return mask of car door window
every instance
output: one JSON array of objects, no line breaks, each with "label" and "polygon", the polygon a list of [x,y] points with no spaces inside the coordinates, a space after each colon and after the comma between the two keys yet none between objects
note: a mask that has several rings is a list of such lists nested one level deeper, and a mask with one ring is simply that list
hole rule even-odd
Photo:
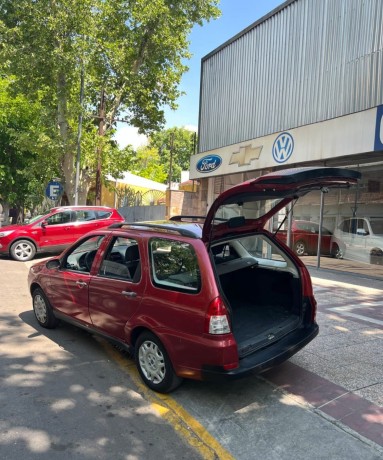
[{"label": "car door window", "polygon": [[139,282],[141,276],[140,265],[140,256],[138,244],[136,240],[130,238],[116,237],[112,241],[106,253],[106,255],[100,267],[99,275],[112,278],[127,280],[134,282]]},{"label": "car door window", "polygon": [[70,252],[66,256],[62,264],[62,268],[64,269],[89,273],[93,264],[98,249],[104,237],[103,235],[96,235],[98,236],[93,236],[84,240]]},{"label": "car door window", "polygon": [[64,211],[51,215],[46,221],[48,225],[53,225],[69,223],[72,221],[72,212],[70,211]]}]

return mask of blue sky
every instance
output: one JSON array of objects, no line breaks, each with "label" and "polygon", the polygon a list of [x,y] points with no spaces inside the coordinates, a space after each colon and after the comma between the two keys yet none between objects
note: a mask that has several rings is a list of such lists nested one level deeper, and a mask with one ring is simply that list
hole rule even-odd
[{"label": "blue sky", "polygon": [[[186,63],[190,70],[184,74],[179,88],[186,94],[177,101],[179,106],[178,110],[172,112],[169,108],[165,111],[166,119],[166,129],[176,126],[180,127],[184,126],[197,128],[198,123],[200,70],[201,58],[205,56],[219,46],[284,2],[283,0],[221,0],[219,7],[222,13],[220,18],[200,26],[195,26],[189,37],[190,51],[194,56]],[[136,129],[126,126],[120,126],[116,135],[116,139],[123,148],[128,142],[135,146],[145,142],[145,136],[138,136]]]}]

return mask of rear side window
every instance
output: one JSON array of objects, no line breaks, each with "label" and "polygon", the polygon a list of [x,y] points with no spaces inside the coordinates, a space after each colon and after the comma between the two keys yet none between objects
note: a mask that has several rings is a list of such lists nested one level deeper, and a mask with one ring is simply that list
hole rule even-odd
[{"label": "rear side window", "polygon": [[92,210],[78,210],[77,212],[76,210],[77,220],[78,221],[88,221],[95,220],[96,218],[96,212]]},{"label": "rear side window", "polygon": [[98,220],[102,219],[106,219],[110,217],[112,213],[113,212],[107,211],[97,211],[96,215],[96,219]]},{"label": "rear side window", "polygon": [[149,242],[149,247],[151,266],[151,271],[152,281],[155,286],[166,289],[192,293],[196,293],[200,291],[201,286],[200,271],[196,254],[192,245],[188,243],[169,239],[157,238],[152,238]]}]

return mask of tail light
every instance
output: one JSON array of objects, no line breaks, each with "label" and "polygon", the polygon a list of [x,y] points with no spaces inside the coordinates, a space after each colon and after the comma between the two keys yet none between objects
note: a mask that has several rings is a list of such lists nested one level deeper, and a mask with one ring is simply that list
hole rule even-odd
[{"label": "tail light", "polygon": [[207,311],[205,319],[205,333],[214,334],[226,334],[231,332],[228,317],[228,312],[226,307],[221,298],[222,297],[216,297],[210,304]]},{"label": "tail light", "polygon": [[306,268],[301,268],[300,273],[301,273],[302,291],[303,298],[307,300],[309,304],[311,313],[310,322],[315,322],[316,318],[317,304],[316,300],[314,296],[310,274]]}]

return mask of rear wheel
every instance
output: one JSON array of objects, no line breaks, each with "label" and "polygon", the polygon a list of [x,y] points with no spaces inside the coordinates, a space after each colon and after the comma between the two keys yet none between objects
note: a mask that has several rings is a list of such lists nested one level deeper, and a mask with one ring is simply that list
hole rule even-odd
[{"label": "rear wheel", "polygon": [[34,313],[39,324],[43,327],[51,329],[55,328],[58,325],[59,321],[55,316],[52,308],[50,304],[43,291],[39,287],[33,291],[32,295],[33,303],[33,307]]},{"label": "rear wheel", "polygon": [[36,253],[36,247],[31,241],[27,240],[19,240],[11,245],[10,252],[11,257],[15,260],[20,261],[27,261],[32,260]]},{"label": "rear wheel", "polygon": [[296,242],[294,247],[295,253],[299,256],[303,256],[306,252],[306,245],[304,241],[300,240],[301,241]]},{"label": "rear wheel", "polygon": [[378,248],[375,248],[371,250],[370,257],[370,264],[383,265],[383,252],[382,250]]},{"label": "rear wheel", "polygon": [[135,348],[135,359],[138,370],[142,379],[148,387],[155,391],[162,393],[167,393],[173,390],[181,384],[182,379],[175,374],[172,364],[164,347],[158,338],[153,334],[149,332],[143,332],[138,339]]}]

